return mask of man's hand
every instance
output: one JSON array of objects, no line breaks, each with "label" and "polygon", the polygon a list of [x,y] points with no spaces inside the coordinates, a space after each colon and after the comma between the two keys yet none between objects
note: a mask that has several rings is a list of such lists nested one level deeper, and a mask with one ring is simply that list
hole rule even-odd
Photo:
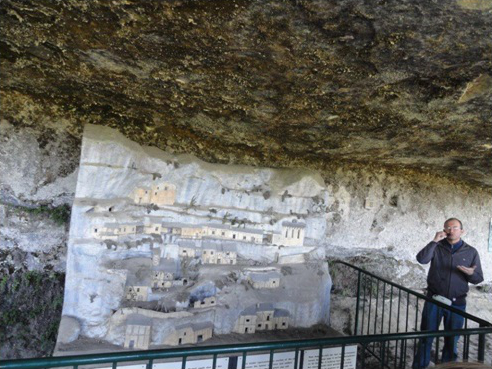
[{"label": "man's hand", "polygon": [[456,267],[459,268],[457,269],[469,276],[473,275],[474,272],[476,268],[476,266],[469,267],[465,267],[465,266],[460,265]]},{"label": "man's hand", "polygon": [[437,232],[433,240],[434,242],[438,242],[446,238],[447,236],[446,232],[442,231],[438,232]]}]

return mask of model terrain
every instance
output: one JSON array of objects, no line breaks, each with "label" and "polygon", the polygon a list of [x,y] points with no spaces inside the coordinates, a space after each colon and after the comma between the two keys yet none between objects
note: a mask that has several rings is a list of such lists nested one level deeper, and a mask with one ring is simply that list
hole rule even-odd
[{"label": "model terrain", "polygon": [[58,351],[74,347],[76,340],[101,341],[127,349],[139,349],[200,343],[217,335],[236,334],[251,334],[264,331],[284,331],[290,328],[304,328],[328,322],[331,281],[320,243],[326,231],[326,206],[329,196],[321,177],[314,172],[303,170],[278,170],[240,166],[211,165],[188,155],[175,155],[153,148],[140,146],[111,129],[88,125],[85,130],[75,199],[72,211],[63,315],[58,342]]}]

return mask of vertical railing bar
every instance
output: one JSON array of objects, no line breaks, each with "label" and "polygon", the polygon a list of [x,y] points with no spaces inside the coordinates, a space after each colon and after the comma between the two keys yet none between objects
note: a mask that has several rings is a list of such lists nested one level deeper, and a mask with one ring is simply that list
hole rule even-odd
[{"label": "vertical railing bar", "polygon": [[360,297],[361,277],[361,271],[359,270],[358,272],[357,289],[356,311],[355,316],[355,320],[354,335],[357,335],[358,329],[359,310],[360,304]]},{"label": "vertical railing bar", "polygon": [[405,339],[402,339],[401,342],[400,365],[399,367],[402,368],[404,368],[405,363],[404,361],[405,343]]},{"label": "vertical railing bar", "polygon": [[381,368],[383,369],[385,365],[385,342],[387,341],[381,341],[380,344],[380,348],[381,348],[380,352]]},{"label": "vertical railing bar", "polygon": [[112,369],[117,369],[117,362],[112,362]]},{"label": "vertical railing bar", "polygon": [[[480,362],[484,363],[485,359],[485,351],[486,339],[486,335],[484,334],[479,334],[478,337],[478,351],[477,360]],[[484,327],[484,326],[481,322],[479,325],[480,328]]]},{"label": "vertical railing bar", "polygon": [[390,298],[389,315],[388,330],[387,334],[391,333],[392,321],[392,309],[393,291],[393,286],[391,286],[390,294]]},{"label": "vertical railing bar", "polygon": [[295,352],[295,356],[294,369],[298,369],[299,352],[299,348],[297,347],[296,346]]},{"label": "vertical railing bar", "polygon": [[217,356],[219,355],[215,354],[213,356],[212,369],[216,369],[217,361]]},{"label": "vertical railing bar", "polygon": [[[407,292],[407,298],[406,315],[405,332],[408,332],[409,309],[410,301],[410,294],[411,293]],[[406,365],[406,358],[407,346],[407,342],[406,338],[403,342],[402,352],[401,352],[403,360],[403,364],[402,368],[404,368]]]},{"label": "vertical railing bar", "polygon": [[[464,335],[463,344],[463,360],[468,360],[469,352],[469,342],[470,336]],[[464,326],[466,330],[468,327],[468,320],[469,319],[465,318],[465,322]],[[454,337],[453,338],[454,340]]]},{"label": "vertical railing bar", "polygon": [[384,332],[384,328],[385,306],[385,292],[386,284],[387,283],[383,282],[382,303],[382,307],[381,316],[382,321],[381,326],[381,334],[385,333]]},{"label": "vertical railing bar", "polygon": [[272,369],[273,367],[273,365],[274,351],[272,348],[270,351],[269,365],[269,369]]},{"label": "vertical railing bar", "polygon": [[361,349],[362,357],[362,364],[361,369],[365,369],[365,358],[366,348],[366,344],[362,344],[362,351]]},{"label": "vertical railing bar", "polygon": [[246,367],[246,360],[247,352],[245,351],[243,351],[242,358],[242,369],[245,369]]},{"label": "vertical railing bar", "polygon": [[[385,333],[384,332],[385,306],[385,298],[386,282],[383,282],[382,298],[382,302],[381,321],[381,334]],[[381,345],[381,349],[380,356],[385,355],[384,350],[386,346],[387,345]]]},{"label": "vertical railing bar", "polygon": [[437,364],[438,362],[439,349],[440,343],[440,338],[438,335],[436,338],[435,348],[434,363]]},{"label": "vertical railing bar", "polygon": [[398,368],[397,367],[398,357],[397,353],[398,345],[398,341],[396,338],[395,343],[395,347],[394,364],[394,369]]},{"label": "vertical railing bar", "polygon": [[149,359],[149,361],[147,365],[147,369],[153,369],[153,359]]},{"label": "vertical railing bar", "polygon": [[[415,316],[415,321],[414,330],[416,333],[417,329],[418,323],[419,308],[418,301],[419,303],[419,298],[420,297],[416,296],[416,308],[415,306],[416,311]],[[417,339],[414,339],[414,345],[413,356],[415,357],[417,349]]]},{"label": "vertical railing bar", "polygon": [[372,282],[373,278],[372,275],[370,280],[369,297],[368,314],[368,318],[367,335],[371,334],[370,333],[370,319],[372,307]]},{"label": "vertical railing bar", "polygon": [[344,369],[345,353],[345,346],[347,345],[343,344],[342,343],[341,352],[341,358],[340,369]]},{"label": "vertical railing bar", "polygon": [[321,369],[322,363],[322,352],[323,348],[324,347],[320,346],[319,351],[318,369]]},{"label": "vertical railing bar", "polygon": [[[377,334],[376,331],[378,315],[379,296],[379,279],[377,280],[376,289],[376,297],[375,310],[375,314],[373,330],[373,334]],[[374,344],[373,349],[375,346],[375,341]]]},{"label": "vertical railing bar", "polygon": [[398,304],[397,321],[397,333],[399,333],[400,317],[401,301],[401,289],[399,289]]},{"label": "vertical railing bar", "polygon": [[[398,289],[398,306],[397,315],[396,332],[399,333],[400,314],[401,306],[401,289]],[[395,369],[396,369],[397,363],[396,365],[398,353],[398,340],[396,340],[395,343]]]},{"label": "vertical railing bar", "polygon": [[[375,310],[375,314],[373,330],[373,334],[376,334],[377,323],[378,315],[379,295],[379,279],[377,279],[376,290],[376,297]],[[373,344],[373,351],[375,354],[376,350],[376,341],[374,341]],[[381,356],[381,351],[380,353],[380,358]],[[380,344],[380,348],[381,350],[381,346]]]},{"label": "vertical railing bar", "polygon": [[364,273],[363,293],[363,297],[362,304],[363,302],[362,311],[362,315],[361,326],[361,335],[365,334],[363,333],[364,329],[365,311],[366,293],[367,277]]},{"label": "vertical railing bar", "polygon": [[182,369],[186,369],[187,356],[185,354],[182,359]]},{"label": "vertical railing bar", "polygon": [[[388,334],[391,333],[392,319],[392,307],[393,291],[393,287],[391,284],[390,297],[389,315],[388,328]],[[388,344],[387,353],[388,358],[391,352],[391,345],[389,340]]]}]

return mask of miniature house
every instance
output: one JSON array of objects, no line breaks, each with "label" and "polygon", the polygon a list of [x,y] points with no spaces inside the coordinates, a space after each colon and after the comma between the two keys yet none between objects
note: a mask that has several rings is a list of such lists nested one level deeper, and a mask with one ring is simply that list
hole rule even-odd
[{"label": "miniature house", "polygon": [[258,244],[263,244],[263,230],[233,227],[221,224],[208,224],[203,226],[203,230],[202,233],[204,237],[216,239],[233,240],[244,242],[248,242]]},{"label": "miniature house", "polygon": [[141,223],[124,223],[120,224],[116,223],[107,223],[102,226],[94,226],[92,229],[92,234],[94,238],[105,240],[117,240],[119,236],[124,236],[140,234],[144,232],[144,225]]},{"label": "miniature house", "polygon": [[275,309],[274,314],[274,329],[287,329],[289,326],[289,319],[290,319],[289,315],[290,315],[288,311],[284,309]]},{"label": "miniature house", "polygon": [[278,288],[280,285],[280,273],[272,271],[270,272],[260,272],[250,273],[248,277],[249,282],[255,289],[259,289]]},{"label": "miniature house", "polygon": [[195,301],[193,307],[196,308],[205,308],[212,307],[216,305],[216,297],[214,296],[210,296],[212,297],[207,297],[202,300]]},{"label": "miniature house", "polygon": [[151,331],[152,319],[144,316],[140,314],[130,314],[127,318],[126,322],[126,326],[124,346],[125,348],[147,350],[149,347],[151,335]]},{"label": "miniature house", "polygon": [[174,346],[188,344],[193,344],[201,342],[207,340],[211,338],[213,334],[213,323],[209,322],[203,323],[187,324],[176,326],[175,328],[175,332],[169,343]]},{"label": "miniature house", "polygon": [[137,188],[134,193],[134,200],[136,204],[150,204],[151,194],[151,189]]},{"label": "miniature house", "polygon": [[131,301],[148,301],[149,292],[150,288],[149,286],[137,285],[132,285],[130,286],[126,286],[125,289],[125,294],[126,300]]},{"label": "miniature house", "polygon": [[194,247],[191,247],[179,246],[179,256],[183,258],[194,258],[196,255],[196,251]]},{"label": "miniature house", "polygon": [[254,333],[257,331],[264,330],[287,329],[289,322],[289,311],[282,309],[275,309],[271,303],[259,303],[258,304],[251,306],[243,311],[236,322],[234,329],[234,332],[239,333]]},{"label": "miniature house", "polygon": [[174,260],[170,259],[160,259],[159,265],[153,265],[152,270],[152,288],[168,288],[172,286],[176,271],[176,264]]},{"label": "miniature house", "polygon": [[205,264],[233,265],[237,264],[237,255],[236,246],[232,245],[223,244],[221,245],[208,242],[203,242],[202,246],[201,259],[202,263]]},{"label": "miniature house", "polygon": [[161,184],[152,186],[151,199],[151,203],[155,204],[159,206],[164,205],[174,205],[176,198],[176,186],[172,184],[166,183]]},{"label": "miniature house", "polygon": [[153,219],[148,221],[147,221],[144,226],[144,233],[147,234],[160,234],[164,232],[162,225],[162,221],[160,220]]},{"label": "miniature house", "polygon": [[195,225],[186,225],[181,228],[181,234],[180,234],[182,238],[201,239],[202,237],[202,227],[198,225],[194,226]]},{"label": "miniature house", "polygon": [[151,290],[151,283],[150,274],[142,277],[140,275],[128,274],[125,287],[125,297],[127,301],[148,301]]},{"label": "miniature house", "polygon": [[295,219],[291,222],[282,222],[281,233],[273,233],[272,243],[276,245],[291,246],[303,246],[304,241],[305,229],[306,225],[303,223],[298,223]]},{"label": "miniature house", "polygon": [[125,224],[121,224],[118,228],[118,235],[123,236],[140,234],[144,232],[144,227],[143,223],[123,223]]},{"label": "miniature house", "polygon": [[168,183],[162,183],[157,185],[154,185],[150,188],[137,188],[134,192],[134,202],[137,204],[154,204],[159,206],[166,205],[174,205],[176,198],[176,186],[172,184]]}]

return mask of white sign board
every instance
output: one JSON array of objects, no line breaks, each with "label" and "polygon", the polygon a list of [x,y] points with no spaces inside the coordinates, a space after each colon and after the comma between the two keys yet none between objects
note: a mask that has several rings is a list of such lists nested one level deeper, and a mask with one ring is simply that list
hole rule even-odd
[{"label": "white sign board", "polygon": [[[324,348],[322,351],[322,362],[321,369],[340,369],[342,352],[342,347],[332,347],[330,348]],[[305,350],[304,352],[303,369],[318,369],[319,350]],[[344,369],[356,369],[357,350],[357,346],[355,345],[353,346],[346,346],[344,355]]]},{"label": "white sign board", "polygon": [[[213,359],[204,359],[202,360],[187,360],[186,365],[186,369],[212,369],[213,363]],[[182,362],[180,361],[178,362],[153,363],[152,369],[182,369]],[[229,358],[217,358],[216,363],[216,369],[227,369],[229,362]]]},{"label": "white sign board", "polygon": [[[294,369],[295,352],[282,352],[280,353],[274,353],[272,367],[272,369]],[[246,369],[269,369],[270,355],[268,354],[262,354],[260,355],[247,355],[246,360]],[[238,358],[237,365],[237,369],[241,369],[243,360],[242,356]]]}]

